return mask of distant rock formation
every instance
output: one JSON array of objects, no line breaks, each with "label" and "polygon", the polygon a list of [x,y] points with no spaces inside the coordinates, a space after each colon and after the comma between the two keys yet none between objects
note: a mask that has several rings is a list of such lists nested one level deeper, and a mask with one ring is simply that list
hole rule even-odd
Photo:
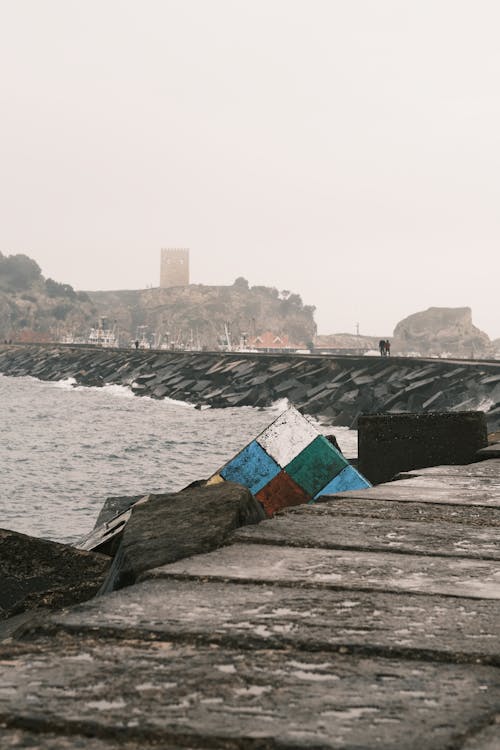
[{"label": "distant rock formation", "polygon": [[467,307],[457,308],[431,307],[425,311],[414,313],[397,324],[394,330],[392,346],[392,354],[412,354],[424,356],[448,356],[464,358],[481,358],[491,356],[493,352],[493,347],[488,335],[473,325],[471,308]]}]

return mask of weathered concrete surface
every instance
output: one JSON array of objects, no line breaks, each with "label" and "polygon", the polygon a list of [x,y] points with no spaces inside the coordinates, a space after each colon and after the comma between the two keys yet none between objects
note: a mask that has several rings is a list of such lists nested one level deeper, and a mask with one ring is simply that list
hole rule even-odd
[{"label": "weathered concrete surface", "polygon": [[479,450],[476,455],[476,458],[481,460],[485,459],[494,458],[500,458],[500,442],[496,442],[491,444],[486,447]]},{"label": "weathered concrete surface", "polygon": [[420,488],[429,488],[439,490],[453,489],[454,491],[467,490],[476,490],[480,491],[487,490],[492,490],[496,491],[500,489],[500,479],[496,478],[468,476],[461,477],[457,476],[438,477],[436,476],[416,476],[404,478],[404,484],[405,488],[411,487]]},{"label": "weathered concrete surface", "polygon": [[487,726],[480,732],[468,738],[462,746],[462,750],[500,750],[500,713],[491,718]]},{"label": "weathered concrete surface", "polygon": [[[40,733],[23,729],[10,729],[0,724],[0,747],[4,750],[47,750],[147,750],[153,746],[149,743],[137,742],[130,743],[126,741],[97,739],[89,736],[73,735],[62,737],[53,733]],[[173,746],[169,745],[169,750],[178,750]]]},{"label": "weathered concrete surface", "polygon": [[133,506],[131,515],[124,528],[122,539],[103,590],[110,591],[134,583],[141,572],[181,558],[214,549],[222,544],[230,532],[242,525],[256,523],[266,518],[263,509],[246,487],[230,482],[225,482],[209,486],[201,486],[161,495],[150,495],[142,501]]},{"label": "weathered concrete surface", "polygon": [[[455,505],[467,507],[473,505],[495,508],[500,508],[500,496],[496,484],[490,488],[486,486],[476,489],[467,489],[460,487],[455,487],[451,484],[437,482],[435,488],[432,484],[415,487],[408,485],[405,481],[388,483],[360,491],[354,490],[331,496],[330,499],[349,498],[353,499],[357,498],[370,501],[389,500],[396,500],[400,502],[412,502]],[[322,502],[329,497],[325,495],[317,500]]]},{"label": "weathered concrete surface", "polygon": [[[408,499],[404,501],[394,500],[364,499],[360,497],[349,497],[329,496],[325,503],[316,503],[315,507],[320,507],[325,514],[337,516],[349,516],[363,518],[376,518],[400,521],[417,521],[453,523],[466,524],[471,527],[500,527],[500,508],[475,505],[455,505],[427,502],[417,502]],[[290,510],[286,513],[297,513],[308,512],[309,506],[301,506]]]},{"label": "weathered concrete surface", "polygon": [[[256,526],[233,531],[233,538],[253,538],[145,572],[146,581],[76,606],[22,622],[0,646],[0,740],[3,721],[9,743],[19,730],[29,741],[55,737],[60,744],[39,741],[40,750],[66,750],[68,738],[92,740],[91,750],[113,750],[123,740],[134,750],[167,747],[246,749],[321,748],[419,750],[494,750],[500,709],[500,568],[495,541],[500,523],[500,460],[489,460],[480,475],[475,470],[441,467],[435,477],[426,473],[427,502],[420,502],[422,488],[400,480],[390,484],[391,500],[368,494],[334,496],[321,505],[296,507]],[[471,505],[467,493],[484,491],[492,501],[489,505]],[[443,503],[440,497],[447,492],[462,495],[460,504]],[[457,486],[477,481],[474,491]]]},{"label": "weathered concrete surface", "polygon": [[293,650],[251,650],[168,642],[105,642],[62,635],[52,640],[39,639],[36,653],[17,653],[13,662],[3,655],[2,671],[3,685],[0,694],[0,719],[11,725],[30,724],[31,728],[51,731],[55,723],[81,735],[140,738],[198,747],[198,738],[209,740],[212,747],[224,747],[224,740],[236,740],[232,747],[384,748],[411,749],[456,747],[459,739],[474,730],[483,729],[500,703],[500,671],[493,667],[385,659],[381,660],[348,655],[317,653],[300,654]]},{"label": "weathered concrete surface", "polygon": [[446,464],[466,464],[475,460],[477,451],[488,445],[486,417],[482,411],[392,414],[391,413],[361,415],[358,421],[358,463],[360,472],[373,484],[389,481],[399,472],[425,467]]},{"label": "weathered concrete surface", "polygon": [[499,462],[492,457],[488,459],[465,465],[447,465],[423,468],[399,473],[394,479],[416,477],[454,477],[461,478],[468,477],[489,478],[498,481],[499,471]]},{"label": "weathered concrete surface", "polygon": [[278,578],[283,585],[305,584],[352,590],[377,590],[389,592],[405,591],[420,594],[430,593],[448,596],[470,597],[484,599],[500,599],[500,564],[495,561],[444,557],[345,551],[316,548],[296,548],[268,545],[238,543],[206,555],[199,555],[143,573],[138,580],[170,576],[183,577],[201,577],[208,579],[272,582]]},{"label": "weathered concrete surface", "polygon": [[209,580],[154,579],[91,601],[65,611],[51,614],[35,625],[36,633],[48,634],[62,632],[111,638],[194,641],[247,649],[260,648],[293,648],[308,651],[344,651],[414,659],[431,658],[457,662],[493,663],[500,667],[500,601],[397,593],[323,590],[312,587],[229,583]]},{"label": "weathered concrete surface", "polygon": [[232,534],[231,541],[238,542],[283,545],[293,547],[306,547],[397,552],[413,554],[494,559],[500,561],[500,534],[498,528],[476,529],[464,524],[442,521],[435,523],[425,520],[416,521],[345,517],[332,515],[323,505],[309,506],[300,513],[277,516],[277,523],[263,522],[256,526],[242,528]]},{"label": "weathered concrete surface", "polygon": [[109,566],[109,559],[97,554],[77,550],[71,546],[32,537],[12,531],[0,529],[0,620],[33,608],[44,607],[54,608],[72,604],[91,598],[99,589],[105,579]]}]

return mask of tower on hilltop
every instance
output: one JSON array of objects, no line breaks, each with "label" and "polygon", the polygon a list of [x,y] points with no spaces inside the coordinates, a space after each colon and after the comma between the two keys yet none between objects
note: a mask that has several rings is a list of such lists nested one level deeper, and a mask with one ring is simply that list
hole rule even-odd
[{"label": "tower on hilltop", "polygon": [[160,287],[164,288],[189,285],[189,249],[169,249],[161,249]]}]

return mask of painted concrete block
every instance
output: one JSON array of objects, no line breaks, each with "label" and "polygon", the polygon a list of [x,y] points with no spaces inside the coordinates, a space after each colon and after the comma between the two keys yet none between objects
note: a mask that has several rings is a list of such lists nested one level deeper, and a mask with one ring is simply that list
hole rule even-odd
[{"label": "painted concrete block", "polygon": [[370,483],[353,467],[349,465],[343,468],[321,491],[316,494],[314,500],[322,496],[334,494],[350,490],[367,488],[371,487]]},{"label": "painted concrete block", "polygon": [[323,435],[318,436],[285,467],[286,472],[302,487],[313,497],[335,476],[348,464],[347,460],[335,449]]},{"label": "painted concrete block", "polygon": [[226,480],[236,482],[247,487],[262,504],[267,515],[271,516],[282,508],[311,502],[325,494],[332,494],[350,489],[362,489],[372,486],[348,462],[340,452],[302,415],[294,407],[290,407],[239,453],[216,472],[208,482],[210,484]]},{"label": "painted concrete block", "polygon": [[293,407],[291,407],[279,417],[262,433],[257,437],[257,441],[270,456],[283,468],[318,436],[318,432],[310,422]]},{"label": "painted concrete block", "polygon": [[261,502],[267,515],[271,516],[277,511],[283,508],[307,503],[311,501],[311,496],[301,487],[283,470],[259,491],[255,497]]},{"label": "painted concrete block", "polygon": [[280,472],[280,467],[263,449],[256,441],[252,441],[235,457],[222,468],[219,473],[225,480],[236,482],[245,486],[255,495],[263,487]]}]

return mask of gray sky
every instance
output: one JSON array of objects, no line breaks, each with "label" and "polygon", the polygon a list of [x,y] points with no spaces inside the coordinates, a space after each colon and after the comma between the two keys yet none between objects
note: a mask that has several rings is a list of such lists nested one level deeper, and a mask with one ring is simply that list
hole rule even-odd
[{"label": "gray sky", "polygon": [[160,247],[190,247],[192,282],[229,285],[236,277],[300,293],[306,304],[315,304],[319,333],[354,331],[358,321],[361,334],[390,334],[399,319],[430,306],[471,306],[475,323],[493,338],[499,337],[500,231],[500,3],[496,0],[0,0],[0,250],[6,254],[24,252],[37,260],[44,274],[80,289],[138,288],[159,283]]}]

